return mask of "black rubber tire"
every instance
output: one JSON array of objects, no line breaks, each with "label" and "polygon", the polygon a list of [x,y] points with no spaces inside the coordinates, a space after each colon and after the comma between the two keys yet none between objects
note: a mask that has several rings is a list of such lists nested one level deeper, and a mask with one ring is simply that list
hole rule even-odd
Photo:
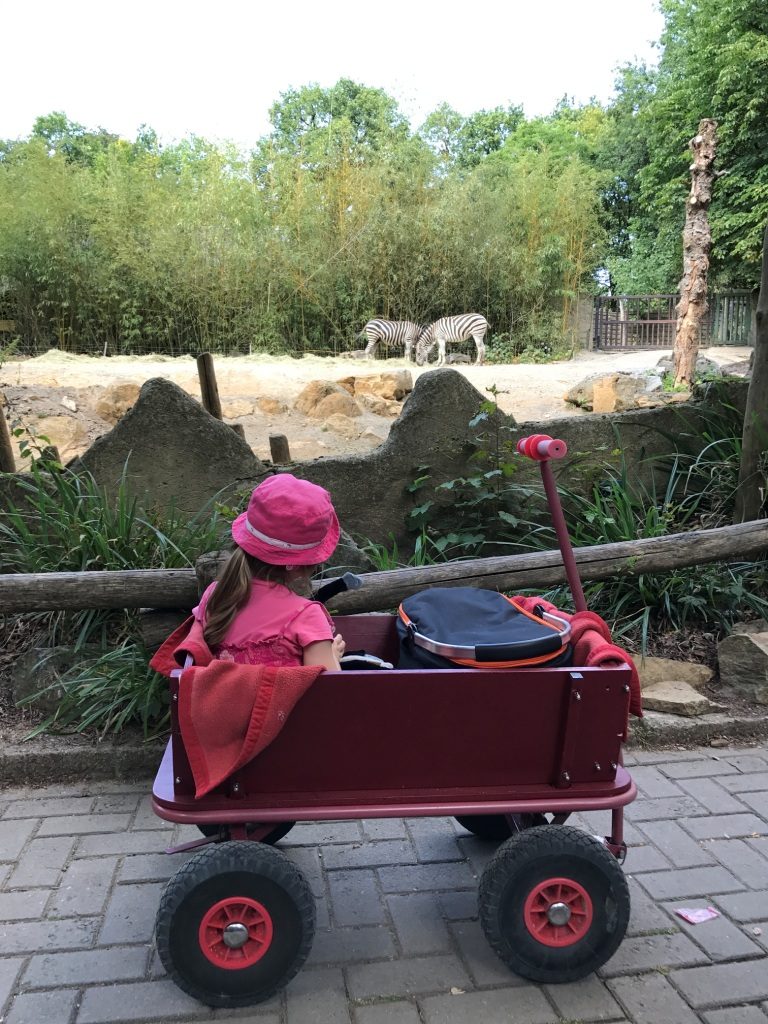
[{"label": "black rubber tire", "polygon": [[[474,815],[472,816],[457,816],[455,820],[467,830],[479,838],[483,839],[500,841],[508,838],[514,833],[504,815]],[[543,814],[531,813],[524,813],[518,816],[520,826],[523,830],[548,823],[546,818]]]},{"label": "black rubber tire", "polygon": [[[159,956],[169,976],[181,989],[207,1005],[225,1007],[246,1006],[264,1001],[286,985],[301,968],[311,949],[315,928],[315,902],[306,877],[283,854],[261,843],[242,841],[212,845],[201,850],[179,869],[169,882],[161,899],[156,921],[156,940]],[[198,936],[199,927],[207,911],[220,900],[239,897],[249,898],[261,904],[271,917],[274,931],[271,943],[261,959],[242,969],[226,969],[211,962],[202,950]]]},{"label": "black rubber tire", "polygon": [[[296,823],[295,821],[279,822],[260,842],[269,845],[275,845],[290,832]],[[221,834],[224,840],[230,840],[230,833],[227,825],[218,825],[198,824],[197,827],[202,834],[207,837],[214,837]],[[246,831],[254,826],[247,824]]]},{"label": "black rubber tire", "polygon": [[[614,855],[594,837],[569,826],[546,825],[514,836],[501,845],[483,872],[479,889],[479,916],[488,941],[501,960],[517,974],[536,982],[563,983],[579,980],[599,968],[613,955],[625,935],[630,915],[630,896],[626,879]],[[593,920],[582,938],[569,946],[555,947],[538,940],[526,926],[524,912],[525,900],[537,884],[551,878],[572,879],[585,890],[592,903]]]}]

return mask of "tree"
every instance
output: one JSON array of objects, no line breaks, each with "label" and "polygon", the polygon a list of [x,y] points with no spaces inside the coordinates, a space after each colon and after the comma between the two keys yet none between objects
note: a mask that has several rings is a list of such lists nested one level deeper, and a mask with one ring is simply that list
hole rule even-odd
[{"label": "tree", "polygon": [[734,523],[758,519],[766,500],[766,486],[768,475],[761,464],[768,447],[768,225],[763,239],[761,282],[756,319],[757,325],[753,368],[747,397],[742,442],[742,452],[736,499]]},{"label": "tree", "polygon": [[71,162],[92,166],[99,156],[104,154],[111,145],[118,141],[118,137],[100,128],[94,132],[75,122],[69,121],[64,112],[54,112],[37,118],[34,123],[31,137],[43,140],[48,146],[51,153],[60,153]]}]

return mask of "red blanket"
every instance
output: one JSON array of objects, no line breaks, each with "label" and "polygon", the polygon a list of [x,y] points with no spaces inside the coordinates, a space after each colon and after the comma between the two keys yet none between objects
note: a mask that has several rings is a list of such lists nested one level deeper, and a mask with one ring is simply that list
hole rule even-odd
[{"label": "red blanket", "polygon": [[196,799],[204,796],[259,753],[277,736],[298,701],[323,670],[314,666],[283,667],[239,664],[214,659],[203,638],[199,624],[191,616],[164,643],[150,662],[152,668],[168,677],[190,654],[196,663],[182,671],[179,683],[178,715],[179,727],[194,778]]},{"label": "red blanket", "polygon": [[514,600],[532,613],[537,605],[546,611],[569,621],[571,625],[571,642],[574,647],[574,665],[592,667],[603,666],[608,667],[623,664],[628,665],[631,671],[629,684],[630,689],[629,712],[637,717],[643,717],[641,689],[638,672],[629,654],[619,647],[612,644],[610,630],[606,622],[596,614],[588,611],[578,612],[572,615],[561,611],[551,604],[537,597],[526,597],[516,596]]}]

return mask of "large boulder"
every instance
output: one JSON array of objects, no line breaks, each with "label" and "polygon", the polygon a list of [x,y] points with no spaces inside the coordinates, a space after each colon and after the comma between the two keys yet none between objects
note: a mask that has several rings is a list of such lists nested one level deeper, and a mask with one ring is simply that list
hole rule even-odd
[{"label": "large boulder", "polygon": [[736,626],[731,634],[719,642],[718,649],[718,661],[721,684],[735,690],[742,696],[755,701],[761,705],[768,705],[768,631],[757,632],[741,630]]},{"label": "large boulder", "polygon": [[370,375],[358,376],[342,379],[339,383],[357,397],[364,394],[371,395],[390,401],[402,401],[413,389],[413,380],[411,372],[407,370],[399,370]]},{"label": "large boulder", "polygon": [[662,390],[662,381],[660,376],[653,374],[637,374],[625,372],[603,374],[593,374],[572,387],[564,396],[564,400],[583,408],[602,413],[622,412],[639,407],[638,399]]},{"label": "large boulder", "polygon": [[111,431],[97,440],[73,465],[74,470],[81,467],[91,472],[95,479],[109,490],[116,489],[124,472],[130,492],[142,500],[162,506],[175,505],[185,511],[197,512],[218,493],[226,494],[254,484],[267,472],[267,468],[230,426],[214,418],[196,401],[175,384],[163,378],[154,378],[144,383],[136,403]]},{"label": "large boulder", "polygon": [[643,705],[646,710],[670,713],[688,717],[700,715],[718,710],[718,706],[698,690],[710,682],[714,672],[705,665],[662,658],[648,657],[644,658],[634,658],[641,684]]},{"label": "large boulder", "polygon": [[140,386],[133,382],[123,382],[103,388],[95,404],[95,411],[101,418],[110,423],[115,424],[135,405],[140,393]]}]

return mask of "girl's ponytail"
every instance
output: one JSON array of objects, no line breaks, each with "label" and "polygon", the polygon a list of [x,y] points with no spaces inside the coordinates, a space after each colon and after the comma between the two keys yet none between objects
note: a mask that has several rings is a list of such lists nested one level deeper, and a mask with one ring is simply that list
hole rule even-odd
[{"label": "girl's ponytail", "polygon": [[247,603],[250,594],[253,575],[249,556],[238,546],[228,560],[212,593],[206,607],[205,618],[204,639],[210,649],[221,643],[230,625],[238,611]]}]

